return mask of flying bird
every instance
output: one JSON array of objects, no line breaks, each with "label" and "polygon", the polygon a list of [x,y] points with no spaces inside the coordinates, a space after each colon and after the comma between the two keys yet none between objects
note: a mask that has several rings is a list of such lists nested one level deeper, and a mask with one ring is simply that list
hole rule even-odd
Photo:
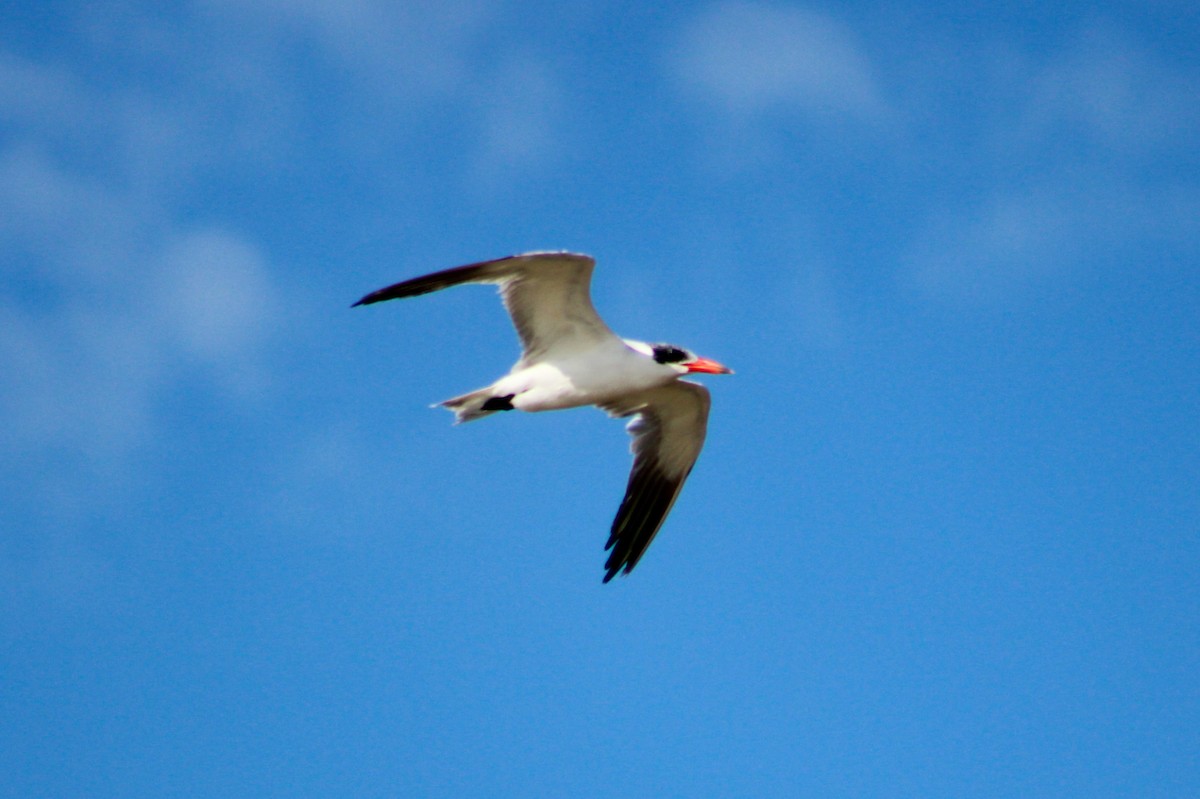
[{"label": "flying bird", "polygon": [[632,440],[633,466],[605,548],[611,551],[605,566],[605,584],[620,572],[629,573],[637,564],[665,520],[701,452],[706,433],[711,394],[700,384],[678,378],[691,373],[730,374],[731,369],[678,346],[620,338],[607,327],[590,302],[589,286],[595,262],[590,256],[566,252],[532,252],[453,268],[400,282],[367,294],[351,307],[421,295],[466,283],[496,284],[524,350],[509,373],[488,386],[438,403],[454,412],[457,424],[470,421],[501,411],[518,410],[534,412],[595,405],[614,417],[632,417],[626,428]]}]

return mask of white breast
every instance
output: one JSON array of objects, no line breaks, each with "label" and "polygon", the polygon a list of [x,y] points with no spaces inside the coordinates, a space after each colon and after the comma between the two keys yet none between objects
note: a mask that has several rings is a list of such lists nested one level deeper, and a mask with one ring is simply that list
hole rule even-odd
[{"label": "white breast", "polygon": [[527,411],[553,410],[607,402],[624,395],[664,385],[678,377],[678,373],[632,350],[617,339],[583,351],[554,355],[531,365],[518,364],[511,373],[496,383],[495,388],[498,394],[514,394],[513,407]]}]

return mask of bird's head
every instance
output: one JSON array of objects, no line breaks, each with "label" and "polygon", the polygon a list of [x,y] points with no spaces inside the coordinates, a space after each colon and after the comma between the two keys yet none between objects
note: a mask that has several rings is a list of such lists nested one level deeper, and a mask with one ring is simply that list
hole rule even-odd
[{"label": "bird's head", "polygon": [[733,370],[713,360],[699,356],[689,350],[674,345],[663,343],[650,344],[642,342],[626,341],[631,347],[657,362],[674,370],[680,374],[696,373],[719,374],[732,374]]}]

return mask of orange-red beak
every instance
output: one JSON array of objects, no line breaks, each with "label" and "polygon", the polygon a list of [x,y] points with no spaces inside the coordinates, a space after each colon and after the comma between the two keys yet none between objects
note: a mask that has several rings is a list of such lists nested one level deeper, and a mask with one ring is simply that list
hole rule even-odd
[{"label": "orange-red beak", "polygon": [[715,361],[701,357],[685,365],[689,373],[733,374],[733,370]]}]

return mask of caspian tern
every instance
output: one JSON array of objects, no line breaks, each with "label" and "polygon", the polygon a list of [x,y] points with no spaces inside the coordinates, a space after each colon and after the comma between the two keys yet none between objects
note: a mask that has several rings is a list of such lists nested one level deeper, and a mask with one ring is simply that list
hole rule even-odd
[{"label": "caspian tern", "polygon": [[640,560],[670,511],[704,444],[710,403],[709,391],[702,385],[678,379],[688,373],[730,374],[731,369],[679,347],[618,338],[604,323],[590,302],[589,285],[595,262],[590,256],[566,252],[532,252],[458,267],[407,280],[369,293],[351,307],[425,294],[464,283],[496,283],[524,350],[510,372],[489,386],[438,403],[456,413],[456,423],[468,422],[499,411],[518,410],[533,412],[594,405],[615,417],[633,417],[627,426],[634,460],[627,487],[608,537],[605,584],[623,570],[627,575]]}]

